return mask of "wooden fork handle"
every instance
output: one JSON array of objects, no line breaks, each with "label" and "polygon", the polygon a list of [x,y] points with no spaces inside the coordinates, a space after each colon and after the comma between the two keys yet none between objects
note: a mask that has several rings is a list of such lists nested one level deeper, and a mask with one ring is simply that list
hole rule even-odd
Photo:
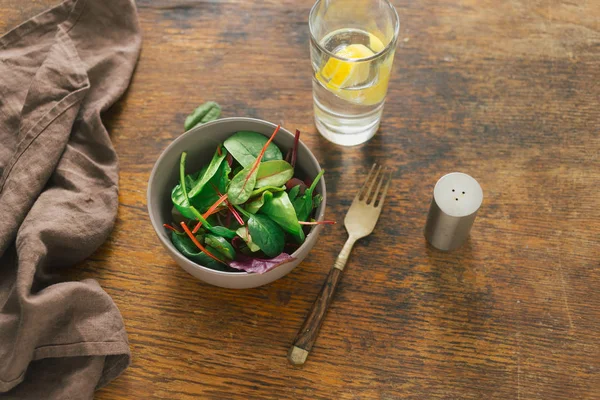
[{"label": "wooden fork handle", "polygon": [[321,325],[327,312],[328,308],[332,301],[337,286],[341,278],[344,266],[347,260],[355,240],[349,238],[337,259],[335,265],[331,269],[323,286],[318,296],[298,333],[288,354],[288,359],[291,364],[297,365],[301,365],[305,363],[309,353],[315,342]]},{"label": "wooden fork handle", "polygon": [[295,365],[300,365],[304,364],[313,345],[317,337],[321,325],[327,312],[328,308],[332,301],[335,290],[342,276],[342,271],[334,266],[330,271],[324,284],[308,315],[298,333],[288,354],[288,360]]}]

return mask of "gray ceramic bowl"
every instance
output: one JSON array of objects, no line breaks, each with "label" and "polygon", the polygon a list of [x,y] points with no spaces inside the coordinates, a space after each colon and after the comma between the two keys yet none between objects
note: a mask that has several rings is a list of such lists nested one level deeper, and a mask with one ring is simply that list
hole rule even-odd
[{"label": "gray ceramic bowl", "polygon": [[[252,288],[270,283],[286,275],[305,258],[316,242],[322,226],[318,225],[313,227],[301,247],[291,255],[296,259],[263,274],[241,272],[223,272],[210,269],[191,261],[180,254],[171,242],[169,235],[163,224],[172,222],[170,193],[178,181],[179,161],[182,151],[188,152],[186,170],[190,172],[198,170],[211,160],[217,145],[237,131],[246,130],[257,132],[269,137],[277,126],[272,123],[256,119],[235,117],[217,120],[194,128],[174,140],[163,152],[154,166],[148,183],[147,196],[147,205],[152,225],[162,244],[173,259],[186,271],[197,278],[213,285],[229,288]],[[300,140],[298,151],[296,169],[300,170],[302,175],[314,179],[321,169],[315,157]],[[288,131],[281,128],[274,140],[284,153],[293,146],[294,136]],[[320,221],[324,218],[326,199],[325,181],[321,178],[316,191],[323,195],[323,200],[316,214],[316,219]]]}]

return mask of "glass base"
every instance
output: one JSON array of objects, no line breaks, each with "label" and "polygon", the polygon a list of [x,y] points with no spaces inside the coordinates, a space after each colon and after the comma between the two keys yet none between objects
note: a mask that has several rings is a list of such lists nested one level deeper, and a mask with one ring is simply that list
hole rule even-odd
[{"label": "glass base", "polygon": [[333,143],[344,146],[354,146],[362,144],[366,142],[372,138],[378,130],[383,109],[383,103],[366,113],[358,115],[341,115],[333,113],[321,106],[316,98],[314,107],[315,123],[316,127],[322,136]]},{"label": "glass base", "polygon": [[372,127],[359,133],[350,134],[337,132],[323,123],[315,116],[315,124],[320,134],[326,139],[336,144],[344,146],[356,146],[365,143],[373,137],[379,128],[379,121]]}]

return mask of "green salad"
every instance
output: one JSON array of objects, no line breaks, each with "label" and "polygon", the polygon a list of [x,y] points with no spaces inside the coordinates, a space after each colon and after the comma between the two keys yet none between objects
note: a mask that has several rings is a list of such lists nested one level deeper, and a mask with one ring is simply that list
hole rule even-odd
[{"label": "green salad", "polygon": [[198,171],[186,175],[186,152],[181,154],[179,169],[179,182],[171,192],[174,223],[163,225],[170,230],[172,244],[187,258],[206,267],[221,271],[263,273],[292,260],[291,253],[302,244],[311,225],[334,223],[330,221],[315,222],[313,216],[322,199],[322,195],[314,191],[323,174],[323,170],[311,181],[304,180],[295,169],[300,132],[296,131],[293,147],[287,151],[285,159],[280,148],[272,142],[279,130],[279,125],[269,138],[252,131],[239,131],[218,145],[210,162]]}]

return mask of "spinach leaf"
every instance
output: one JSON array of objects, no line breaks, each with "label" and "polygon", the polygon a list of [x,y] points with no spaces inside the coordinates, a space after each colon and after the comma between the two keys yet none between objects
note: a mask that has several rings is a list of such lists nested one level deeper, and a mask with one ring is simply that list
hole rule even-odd
[{"label": "spinach leaf", "polygon": [[184,123],[184,128],[186,132],[195,126],[200,124],[215,120],[220,116],[221,110],[220,105],[213,101],[209,101],[201,105],[194,110],[186,119]]},{"label": "spinach leaf", "polygon": [[269,257],[274,257],[282,252],[285,245],[284,232],[278,225],[267,216],[258,214],[252,214],[235,204],[235,208],[241,213],[248,218],[247,225],[248,233],[253,242]]},{"label": "spinach leaf", "polygon": [[323,196],[320,194],[316,194],[313,198],[313,208],[316,209],[319,207],[323,200]]},{"label": "spinach leaf", "polygon": [[217,149],[214,154],[212,159],[208,166],[204,172],[200,177],[194,184],[188,195],[189,198],[193,198],[199,194],[205,186],[213,177],[218,171],[220,166],[227,155],[226,151],[220,150],[222,149]]},{"label": "spinach leaf", "polygon": [[194,185],[197,174],[185,175],[185,164],[187,153],[183,152],[180,159],[179,173],[180,183],[173,188],[171,195],[171,200],[178,211],[186,218],[195,218],[189,209],[190,205],[187,190]]},{"label": "spinach leaf", "polygon": [[235,175],[231,181],[227,190],[228,198],[229,202],[235,205],[244,203],[249,199],[256,183],[257,169],[251,164]]},{"label": "spinach leaf", "polygon": [[255,187],[258,188],[266,186],[279,186],[284,185],[287,181],[293,177],[294,169],[288,162],[281,160],[275,160],[271,161],[267,161],[263,162],[259,165]]},{"label": "spinach leaf", "polygon": [[288,196],[291,202],[292,201],[293,201],[298,197],[300,189],[300,185],[296,185],[290,190]]},{"label": "spinach leaf", "polygon": [[269,191],[273,193],[278,192],[285,190],[285,186],[279,186],[281,187],[273,186],[263,186],[265,187],[258,188],[253,190],[251,194],[250,198],[257,196],[263,192],[268,190]]},{"label": "spinach leaf", "polygon": [[192,205],[202,212],[206,212],[220,197],[215,188],[221,193],[225,193],[230,182],[229,175],[231,169],[228,163],[222,161],[216,172],[213,176],[198,194],[194,197],[190,199],[191,205]]},{"label": "spinach leaf", "polygon": [[249,249],[253,252],[257,252],[260,251],[260,247],[257,246],[252,240],[249,234],[248,227],[246,226],[242,226],[236,231],[237,235],[242,238],[247,245]]},{"label": "spinach leaf", "polygon": [[219,226],[211,225],[211,227],[206,229],[208,230],[215,235],[225,238],[229,239],[233,239],[236,235],[235,231],[233,231],[229,229],[222,226]]},{"label": "spinach leaf", "polygon": [[[234,272],[235,270],[222,263],[215,260],[207,255],[203,251],[200,254],[201,261],[202,259],[201,265],[215,270],[227,272]],[[222,260],[226,260],[228,259],[215,248],[208,246],[205,249],[216,257]]]},{"label": "spinach leaf", "polygon": [[282,253],[285,245],[284,234],[283,230],[273,221],[268,216],[257,214],[249,218],[247,224],[249,232],[253,242],[269,257],[274,257]]},{"label": "spinach leaf", "polygon": [[[206,245],[207,246],[215,249],[226,258],[223,259],[231,260],[235,259],[236,254],[234,249],[232,245],[228,241],[222,237],[209,234],[204,237]],[[208,252],[211,250],[207,248]]]},{"label": "spinach leaf", "polygon": [[[189,201],[185,198],[184,193],[180,184],[177,184],[173,189],[171,195],[171,199],[175,207],[180,214],[184,217],[189,219],[194,217],[189,209],[190,205]],[[187,182],[189,182],[186,176],[186,183],[187,187],[191,187],[192,181],[189,185]]]},{"label": "spinach leaf", "polygon": [[291,234],[298,243],[302,243],[304,241],[305,237],[303,230],[300,224],[299,224],[295,209],[288,196],[287,192],[284,191],[270,196],[266,196],[264,204],[260,210],[260,213],[266,215],[275,222],[285,231]]},{"label": "spinach leaf", "polygon": [[313,192],[318,182],[321,178],[325,170],[321,170],[309,188],[306,189],[305,193],[301,196],[296,198],[292,203],[299,221],[306,221],[312,212],[313,208]]},{"label": "spinach leaf", "polygon": [[266,190],[258,197],[252,200],[249,200],[245,205],[245,209],[249,212],[253,214],[256,214],[265,203],[268,199],[272,198],[273,196],[272,192]]},{"label": "spinach leaf", "polygon": [[312,197],[305,194],[294,201],[293,204],[297,217],[299,221],[307,221],[313,208],[312,205]]},{"label": "spinach leaf", "polygon": [[[247,166],[233,178],[228,188],[229,203],[235,205],[244,203],[248,200],[255,186],[260,162],[262,161],[266,152],[270,147],[281,126],[278,125],[271,136],[261,149],[253,163]],[[280,156],[282,154],[277,147]]]},{"label": "spinach leaf", "polygon": [[194,258],[201,252],[187,235],[180,235],[175,232],[171,232],[171,240],[173,244],[177,249],[181,253],[186,257],[192,261],[196,261]]},{"label": "spinach leaf", "polygon": [[240,166],[242,165],[237,165],[233,170],[233,176],[237,175],[241,170],[243,170],[244,167]]},{"label": "spinach leaf", "polygon": [[186,199],[189,197],[188,194],[186,186],[185,177],[185,165],[187,154],[186,152],[182,152],[180,159],[179,178],[180,176],[180,186],[181,186],[184,198]]},{"label": "spinach leaf", "polygon": [[[215,270],[232,272],[236,272],[224,264],[215,260],[203,252],[199,250],[187,235],[179,235],[172,231],[171,240],[178,251],[188,259],[198,264]],[[206,246],[206,250],[208,251],[216,257],[222,260],[228,260],[228,258],[216,248],[208,246]]]},{"label": "spinach leaf", "polygon": [[[256,159],[267,142],[268,138],[258,133],[249,131],[239,131],[224,141],[223,145],[243,167],[247,167],[253,164]],[[278,160],[282,160],[282,154],[279,148],[275,144],[270,143],[265,152],[263,157],[263,161]]]},{"label": "spinach leaf", "polygon": [[195,207],[191,206],[190,209],[194,216],[194,218],[202,222],[202,226],[207,230],[217,236],[224,237],[228,239],[232,239],[236,236],[236,232],[229,229],[225,227],[217,225],[215,226],[205,219],[202,215]]}]

